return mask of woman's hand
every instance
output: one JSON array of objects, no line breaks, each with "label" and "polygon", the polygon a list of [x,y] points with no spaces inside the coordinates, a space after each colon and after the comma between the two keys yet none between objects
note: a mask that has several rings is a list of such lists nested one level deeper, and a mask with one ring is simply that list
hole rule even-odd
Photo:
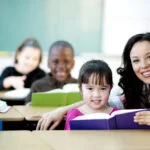
[{"label": "woman's hand", "polygon": [[136,113],[136,115],[134,117],[134,122],[136,122],[141,125],[150,125],[150,111],[143,111]]},{"label": "woman's hand", "polygon": [[37,125],[36,130],[48,130],[46,129],[52,130],[56,128],[60,123],[63,119],[65,114],[66,114],[65,108],[64,110],[63,107],[61,108],[59,108],[53,111],[45,113],[46,114],[43,114],[42,118],[39,120]]}]

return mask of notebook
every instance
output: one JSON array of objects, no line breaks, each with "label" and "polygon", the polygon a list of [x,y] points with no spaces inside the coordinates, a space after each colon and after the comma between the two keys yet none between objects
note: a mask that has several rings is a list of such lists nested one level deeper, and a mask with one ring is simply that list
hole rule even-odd
[{"label": "notebook", "polygon": [[78,84],[67,84],[61,89],[56,89],[49,91],[45,92],[41,92],[33,93],[32,96],[32,105],[35,106],[62,106],[71,104],[82,100],[82,98],[79,91]]}]

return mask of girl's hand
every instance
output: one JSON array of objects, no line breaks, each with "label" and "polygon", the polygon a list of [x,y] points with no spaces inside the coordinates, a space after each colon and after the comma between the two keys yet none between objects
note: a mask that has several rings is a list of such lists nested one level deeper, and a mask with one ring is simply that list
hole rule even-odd
[{"label": "girl's hand", "polygon": [[136,115],[134,117],[134,122],[136,122],[141,125],[150,125],[150,111],[144,111],[136,113]]},{"label": "girl's hand", "polygon": [[39,120],[37,125],[36,130],[48,130],[46,129],[52,130],[56,128],[60,123],[63,119],[66,112],[63,108],[59,108],[51,112],[46,112],[48,113],[43,114],[42,118]]},{"label": "girl's hand", "polygon": [[5,78],[3,82],[4,89],[5,87],[6,89],[12,87],[16,89],[19,89],[24,88],[24,81],[26,78],[26,76],[18,76],[20,77],[16,76],[12,76]]}]

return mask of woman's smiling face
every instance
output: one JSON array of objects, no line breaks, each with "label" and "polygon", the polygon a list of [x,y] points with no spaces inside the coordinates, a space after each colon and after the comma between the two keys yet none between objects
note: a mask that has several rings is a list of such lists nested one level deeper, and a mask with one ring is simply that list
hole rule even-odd
[{"label": "woman's smiling face", "polygon": [[130,54],[131,63],[133,68],[133,70],[138,78],[142,81],[147,84],[150,84],[150,42],[146,41],[141,41],[136,43],[135,43],[132,48]]}]

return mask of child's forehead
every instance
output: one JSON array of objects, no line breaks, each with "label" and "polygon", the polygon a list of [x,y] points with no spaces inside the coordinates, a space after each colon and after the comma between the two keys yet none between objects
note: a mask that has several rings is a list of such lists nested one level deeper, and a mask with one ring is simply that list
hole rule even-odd
[{"label": "child's forehead", "polygon": [[39,48],[30,46],[27,46],[23,48],[22,49],[19,53],[21,54],[25,53],[23,54],[29,54],[33,53],[33,55],[36,53],[40,53],[41,52]]},{"label": "child's forehead", "polygon": [[56,46],[52,47],[50,51],[50,55],[61,54],[68,53],[73,54],[73,50],[69,47],[65,46],[58,45],[60,46]]},{"label": "child's forehead", "polygon": [[96,88],[106,86],[108,86],[108,84],[100,84],[88,83],[84,83],[83,82],[82,87],[91,87]]}]

